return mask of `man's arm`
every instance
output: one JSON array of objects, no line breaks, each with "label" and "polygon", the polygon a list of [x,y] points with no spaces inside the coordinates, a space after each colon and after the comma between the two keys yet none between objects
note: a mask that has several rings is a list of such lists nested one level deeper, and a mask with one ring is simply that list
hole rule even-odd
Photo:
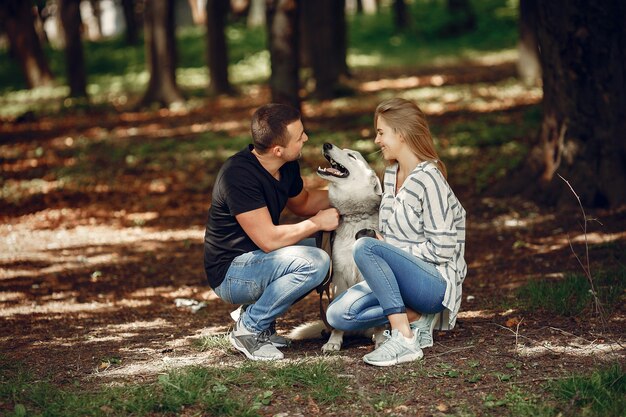
[{"label": "man's arm", "polygon": [[313,216],[321,210],[328,209],[330,206],[328,195],[328,190],[310,190],[304,189],[296,196],[287,200],[287,208],[293,213],[302,217]]},{"label": "man's arm", "polygon": [[236,215],[236,218],[244,231],[259,248],[265,252],[269,252],[287,246],[292,245],[321,230],[328,231],[332,231],[338,226],[339,218],[339,214],[337,210],[333,208],[320,211],[312,217],[296,224],[274,225],[267,207],[261,207],[261,208]]}]

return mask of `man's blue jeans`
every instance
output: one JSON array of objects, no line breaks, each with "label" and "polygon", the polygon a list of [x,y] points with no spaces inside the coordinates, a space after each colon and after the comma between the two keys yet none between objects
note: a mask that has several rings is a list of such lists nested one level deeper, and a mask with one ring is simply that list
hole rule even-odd
[{"label": "man's blue jeans", "polygon": [[421,313],[437,313],[444,309],[443,303],[446,287],[446,283],[437,270],[435,265],[419,259],[410,253],[383,241],[367,237],[357,239],[353,249],[353,257],[365,280],[350,288],[331,303],[327,311],[327,320],[332,327],[346,331],[364,329],[388,324],[387,315],[406,312],[406,307]]},{"label": "man's blue jeans", "polygon": [[240,255],[233,260],[222,283],[214,291],[224,301],[234,304],[249,304],[241,318],[245,327],[250,331],[259,332],[267,329],[276,318],[285,312],[294,302],[314,289],[322,282],[330,267],[330,259],[327,253],[315,246],[313,238],[313,247],[309,246],[312,242],[307,240],[298,245],[285,247],[266,253],[261,250],[257,250]]}]

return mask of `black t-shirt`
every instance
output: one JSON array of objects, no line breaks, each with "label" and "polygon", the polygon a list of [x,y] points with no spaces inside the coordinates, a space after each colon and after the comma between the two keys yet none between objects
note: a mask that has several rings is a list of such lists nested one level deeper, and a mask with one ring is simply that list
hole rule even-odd
[{"label": "black t-shirt", "polygon": [[280,168],[280,180],[275,179],[260,163],[252,152],[253,144],[228,159],[221,168],[215,181],[205,234],[204,253],[204,266],[208,281],[212,288],[217,288],[222,282],[233,259],[241,254],[259,249],[247,235],[236,220],[236,215],[263,207],[267,207],[274,224],[278,225],[281,212],[285,208],[288,198],[297,196],[303,190],[303,183],[298,162],[294,161],[286,163]]}]

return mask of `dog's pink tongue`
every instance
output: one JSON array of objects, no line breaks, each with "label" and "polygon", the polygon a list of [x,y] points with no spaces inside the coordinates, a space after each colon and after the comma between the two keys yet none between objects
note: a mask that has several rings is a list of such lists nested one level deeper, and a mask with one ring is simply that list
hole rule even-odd
[{"label": "dog's pink tongue", "polygon": [[341,175],[341,172],[337,169],[329,167],[330,168],[326,168],[325,171],[333,175]]}]

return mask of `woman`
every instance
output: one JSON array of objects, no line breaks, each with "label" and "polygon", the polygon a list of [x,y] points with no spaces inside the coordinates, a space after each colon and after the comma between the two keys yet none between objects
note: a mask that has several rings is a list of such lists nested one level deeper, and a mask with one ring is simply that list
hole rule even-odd
[{"label": "woman", "polygon": [[385,341],[363,358],[366,363],[379,366],[388,366],[423,358],[422,348],[433,346],[432,332],[435,326],[443,330],[451,329],[455,324],[461,301],[461,288],[467,269],[464,258],[465,236],[465,211],[446,181],[446,168],[437,155],[424,113],[412,102],[398,97],[381,103],[375,111],[376,143],[380,148],[384,159],[391,163],[384,173],[384,191],[379,212],[379,232],[377,238],[363,237],[357,240],[353,249],[353,257],[365,280],[347,290],[328,307],[327,316],[330,325],[341,330],[359,330],[389,324],[392,330],[385,332]]}]

